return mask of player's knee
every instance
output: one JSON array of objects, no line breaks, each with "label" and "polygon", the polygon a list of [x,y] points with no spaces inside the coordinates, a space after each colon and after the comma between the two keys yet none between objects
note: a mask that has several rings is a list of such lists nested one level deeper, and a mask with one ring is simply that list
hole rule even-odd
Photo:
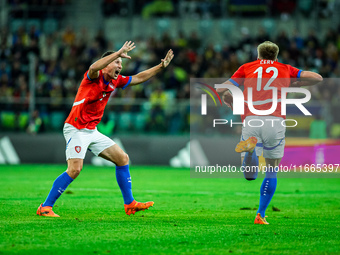
[{"label": "player's knee", "polygon": [[79,167],[75,167],[77,168],[74,168],[70,171],[73,173],[77,175],[79,175],[79,173],[80,173],[82,169]]},{"label": "player's knee", "polygon": [[118,161],[117,160],[117,165],[119,166],[123,166],[129,164],[129,158],[128,154],[126,154],[125,152],[121,154]]},{"label": "player's knee", "polygon": [[72,159],[68,160],[68,166],[67,171],[66,171],[71,178],[75,179],[79,174],[82,169],[83,165],[83,160],[79,159]]},{"label": "player's knee", "polygon": [[82,169],[82,167],[80,166],[71,166],[73,167],[69,167],[67,170],[67,171],[71,178],[75,179],[80,173]]},{"label": "player's knee", "polygon": [[75,174],[79,174],[81,172],[82,168],[78,167],[77,167],[73,169],[73,171]]},{"label": "player's knee", "polygon": [[129,158],[128,154],[124,153],[124,155],[122,157],[123,164],[125,165],[129,164]]}]

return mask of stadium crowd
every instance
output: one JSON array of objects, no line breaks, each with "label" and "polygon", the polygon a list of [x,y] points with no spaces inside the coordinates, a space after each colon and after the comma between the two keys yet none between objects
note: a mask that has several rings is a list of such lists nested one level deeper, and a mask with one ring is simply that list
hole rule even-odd
[{"label": "stadium crowd", "polygon": [[[256,59],[258,43],[268,40],[276,42],[280,48],[279,60],[305,70],[312,70],[318,72],[324,77],[340,77],[339,55],[340,51],[340,42],[339,31],[330,29],[323,41],[318,38],[314,30],[310,31],[307,37],[301,37],[297,30],[289,34],[284,31],[279,32],[277,37],[272,38],[261,28],[256,37],[252,37],[245,29],[242,39],[238,42],[231,44],[226,41],[215,45],[206,43],[197,32],[193,31],[189,36],[181,32],[174,38],[165,32],[161,37],[135,38],[137,48],[131,53],[132,61],[125,60],[123,64],[123,75],[132,75],[156,64],[164,57],[167,49],[172,48],[175,54],[173,62],[166,71],[158,75],[144,86],[137,86],[123,92],[119,90],[113,97],[117,98],[134,99],[138,98],[147,99],[151,102],[151,112],[149,122],[149,126],[157,129],[157,123],[162,126],[161,130],[168,131],[164,123],[168,112],[166,108],[171,99],[189,99],[189,78],[194,77],[230,77],[242,63]],[[38,62],[36,70],[36,97],[50,98],[49,104],[37,110],[42,112],[57,111],[63,111],[67,114],[70,109],[70,105],[65,103],[68,97],[72,102],[85,70],[108,49],[115,49],[119,47],[116,42],[108,41],[102,30],[91,39],[85,29],[78,34],[71,27],[67,27],[61,32],[57,32],[49,35],[41,33],[33,26],[27,30],[21,27],[13,33],[6,29],[1,29],[0,54],[0,98],[12,98],[25,103],[16,105],[1,102],[1,110],[27,111],[29,92],[28,84],[29,56],[31,52],[37,56]],[[313,87],[313,99],[324,101],[337,101],[340,95],[340,90],[335,83],[328,86]],[[177,121],[181,119],[188,123],[188,118],[181,113],[170,112]],[[129,111],[140,112],[140,106],[129,108],[123,108]],[[183,131],[189,126],[185,124],[176,128]]]}]

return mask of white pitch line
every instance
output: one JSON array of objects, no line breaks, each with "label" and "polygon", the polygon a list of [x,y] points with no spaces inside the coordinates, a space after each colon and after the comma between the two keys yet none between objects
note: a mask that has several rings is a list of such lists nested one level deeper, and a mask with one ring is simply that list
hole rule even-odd
[{"label": "white pitch line", "polygon": [[[218,192],[200,191],[180,192],[176,192],[168,190],[137,190],[137,189],[133,191],[136,192],[140,193],[169,194],[184,194],[205,195],[226,195],[231,196],[229,195],[248,197],[257,197],[259,196],[258,192],[252,192],[248,193],[242,192]],[[328,194],[316,194],[304,193],[300,192],[302,193],[287,194],[283,194],[279,193],[273,195],[276,197],[327,197],[330,195]],[[104,192],[117,192],[119,191],[118,187],[117,189],[113,189],[91,188],[69,188],[69,190],[87,191]]]},{"label": "white pitch line", "polygon": [[[86,191],[91,191],[108,192],[114,192],[118,190],[116,189],[110,189],[92,188],[69,188],[73,190]],[[179,194],[183,192],[176,192],[168,190],[133,190],[136,192],[153,193],[166,193],[168,194],[175,193]],[[217,194],[213,192],[207,192],[199,191],[197,192],[186,192],[186,194],[195,194],[210,195]],[[222,193],[220,194],[224,194],[226,193]]]}]

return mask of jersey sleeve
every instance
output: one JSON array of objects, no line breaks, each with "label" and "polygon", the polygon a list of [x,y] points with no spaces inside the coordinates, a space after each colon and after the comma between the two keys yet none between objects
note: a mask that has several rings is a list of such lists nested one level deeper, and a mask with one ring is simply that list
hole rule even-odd
[{"label": "jersey sleeve", "polygon": [[290,76],[290,78],[300,78],[300,77],[302,70],[299,69],[291,66],[289,65],[288,65]]},{"label": "jersey sleeve", "polygon": [[119,75],[118,79],[117,80],[117,88],[121,88],[124,89],[131,83],[132,77],[133,76],[125,76]]},{"label": "jersey sleeve", "polygon": [[87,70],[84,75],[84,79],[86,79],[92,81],[98,79],[101,74],[101,72],[97,78],[93,78],[91,79],[88,74],[88,71],[90,70]]},{"label": "jersey sleeve", "polygon": [[244,65],[242,65],[232,76],[232,77],[228,80],[236,86],[238,87],[243,85],[244,77],[245,79]]}]

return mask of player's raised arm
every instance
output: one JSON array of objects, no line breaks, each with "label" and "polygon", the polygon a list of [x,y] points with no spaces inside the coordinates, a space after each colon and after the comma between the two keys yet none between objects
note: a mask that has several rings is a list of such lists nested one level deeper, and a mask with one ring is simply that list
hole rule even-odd
[{"label": "player's raised arm", "polygon": [[[243,84],[243,79],[245,78],[244,65],[242,65],[232,76],[232,77],[222,84],[232,85],[238,87]],[[231,92],[226,88],[219,88],[215,91],[221,95],[223,100],[226,105],[232,109],[233,102],[233,98]]]},{"label": "player's raised arm", "polygon": [[131,58],[127,53],[136,47],[133,42],[129,41],[126,41],[120,50],[98,60],[91,65],[88,72],[88,75],[90,79],[94,79],[98,77],[99,75],[99,70],[101,70],[104,68],[119,57],[131,59]]},{"label": "player's raised arm", "polygon": [[[232,109],[233,102],[233,98],[231,93],[230,93],[229,89],[225,88],[217,88],[216,91],[220,94],[222,98],[224,103],[230,108]],[[225,84],[230,85],[234,85],[233,83],[228,80],[222,84]]]},{"label": "player's raised arm", "polygon": [[174,56],[173,51],[170,49],[167,53],[164,59],[161,60],[161,63],[151,68],[132,76],[132,79],[130,85],[136,85],[144,82],[154,76],[163,69],[167,67],[173,58]]},{"label": "player's raised arm", "polygon": [[[217,93],[222,94],[227,91],[229,90],[226,88],[217,88],[216,91]],[[235,85],[228,80],[224,82],[222,83],[224,84],[231,85]]]},{"label": "player's raised arm", "polygon": [[323,81],[323,77],[319,74],[314,72],[308,71],[302,71],[300,75],[300,81],[295,82],[291,84],[291,87],[311,86]]}]

